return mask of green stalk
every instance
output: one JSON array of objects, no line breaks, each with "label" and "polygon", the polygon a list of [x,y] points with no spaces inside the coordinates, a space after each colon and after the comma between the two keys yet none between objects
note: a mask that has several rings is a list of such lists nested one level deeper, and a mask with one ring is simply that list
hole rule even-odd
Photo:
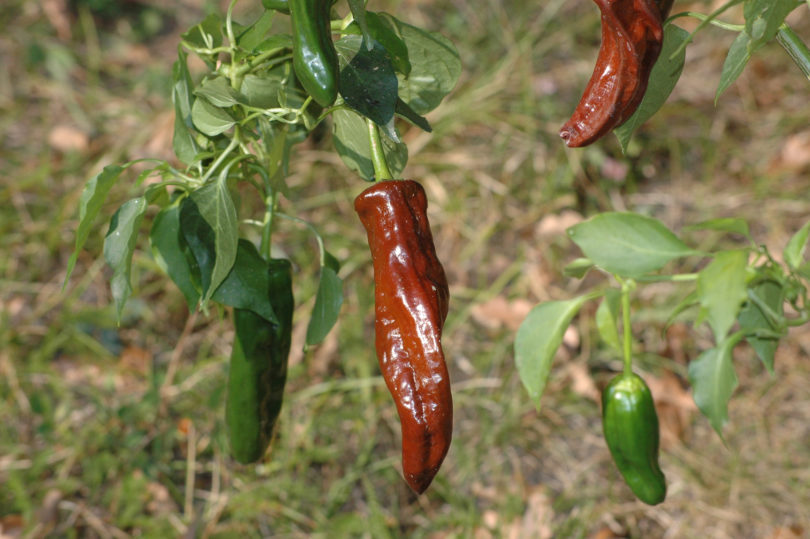
[{"label": "green stalk", "polygon": [[780,27],[776,37],[777,42],[781,45],[807,78],[810,79],[810,51],[806,45],[793,31],[788,25],[784,24]]},{"label": "green stalk", "polygon": [[624,374],[628,375],[632,374],[632,336],[630,312],[630,284],[622,282],[622,294],[621,298],[622,306],[623,330]]},{"label": "green stalk", "polygon": [[367,124],[369,132],[369,136],[371,151],[371,157],[374,169],[375,181],[387,180],[394,179],[388,167],[384,152],[378,126],[371,120],[367,118]]}]

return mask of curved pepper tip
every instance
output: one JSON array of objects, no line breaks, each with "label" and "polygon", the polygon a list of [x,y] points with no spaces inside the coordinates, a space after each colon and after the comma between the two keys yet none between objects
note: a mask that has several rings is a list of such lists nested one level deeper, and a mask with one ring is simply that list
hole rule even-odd
[{"label": "curved pepper tip", "polygon": [[581,146],[577,140],[578,132],[573,128],[566,125],[560,129],[559,135],[563,140],[567,147],[576,147]]},{"label": "curved pepper tip", "polygon": [[404,478],[409,486],[417,495],[421,495],[429,486],[437,473],[439,468],[438,467],[430,469],[417,473],[405,473]]}]

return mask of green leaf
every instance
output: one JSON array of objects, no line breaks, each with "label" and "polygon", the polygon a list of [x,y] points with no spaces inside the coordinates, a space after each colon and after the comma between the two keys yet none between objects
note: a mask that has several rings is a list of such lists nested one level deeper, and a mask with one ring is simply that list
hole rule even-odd
[{"label": "green leaf", "polygon": [[539,411],[540,401],[547,382],[554,356],[561,343],[566,329],[575,315],[588,298],[584,296],[564,301],[556,301],[541,303],[532,309],[518,330],[515,341],[515,359],[518,372],[521,380]]},{"label": "green leaf", "polygon": [[584,277],[594,266],[594,264],[589,258],[577,258],[563,268],[563,274],[568,277],[572,277],[580,279]]},{"label": "green leaf", "polygon": [[675,258],[696,254],[659,221],[648,217],[633,213],[606,212],[567,229],[571,238],[594,264],[611,273],[624,277],[637,277],[659,269]]},{"label": "green leaf", "polygon": [[286,48],[291,50],[292,46],[292,36],[289,34],[273,34],[256,46],[254,52],[257,53],[268,53],[274,51],[278,51]]},{"label": "green leaf", "polygon": [[412,109],[401,99],[397,98],[395,110],[395,114],[407,120],[413,124],[427,132],[432,132],[432,129],[427,119],[419,115]]},{"label": "green leaf", "polygon": [[[624,154],[634,131],[655,114],[664,104],[676,85],[682,73],[685,62],[686,46],[681,47],[689,38],[690,33],[672,24],[667,24],[664,29],[664,39],[661,52],[650,74],[648,86],[643,98],[634,114],[618,127],[614,131]],[[678,54],[672,57],[677,50]]]},{"label": "green leaf", "polygon": [[153,255],[157,263],[178,287],[185,297],[189,310],[193,310],[200,299],[200,295],[194,284],[191,273],[191,268],[183,250],[180,233],[180,209],[179,204],[174,204],[160,211],[154,219],[150,233],[150,239]]},{"label": "green leaf", "polygon": [[[396,24],[396,19],[385,13],[376,13],[366,11],[366,20],[370,37],[381,45],[385,50],[389,56],[396,71],[406,76],[410,73],[411,67],[409,59],[407,46],[400,36]],[[362,33],[356,23],[352,23],[345,31],[348,34],[356,34]]]},{"label": "green leaf", "polygon": [[734,323],[740,310],[742,304],[747,298],[746,292],[748,279],[746,270],[748,257],[748,252],[740,250],[718,252],[710,264],[701,270],[698,276],[697,285],[698,298],[718,343],[722,341]]},{"label": "green leaf", "polygon": [[354,20],[362,32],[363,38],[370,50],[372,39],[367,22],[367,13],[365,7],[365,2],[362,0],[347,0]]},{"label": "green leaf", "polygon": [[693,388],[693,398],[702,414],[709,419],[712,426],[722,439],[722,428],[728,421],[728,403],[734,390],[739,385],[732,361],[732,351],[737,342],[737,338],[729,338],[721,342],[717,348],[710,349],[704,352],[696,359],[690,362],[688,368],[688,379]]},{"label": "green leaf", "polygon": [[[181,205],[180,212],[181,231],[199,266],[201,274],[201,285],[203,292],[203,304],[205,304],[233,267],[237,252],[238,234],[237,214],[225,181],[217,181],[205,185],[192,193]],[[210,258],[210,252],[215,253],[212,265]],[[213,239],[206,228],[213,232]]]},{"label": "green leaf", "polygon": [[212,296],[213,300],[232,307],[251,311],[272,323],[279,323],[270,300],[270,287],[267,261],[262,258],[254,244],[245,239],[239,239],[236,258],[230,272]]},{"label": "green leaf", "polygon": [[324,256],[323,265],[332,269],[334,273],[338,273],[340,269],[341,265],[338,259],[328,251],[324,250]]},{"label": "green leaf", "polygon": [[196,99],[193,104],[191,114],[192,121],[195,127],[202,133],[210,137],[218,135],[230,129],[236,122],[226,110],[215,106],[204,99]]},{"label": "green leaf", "polygon": [[713,230],[736,234],[750,238],[749,226],[745,220],[737,218],[718,218],[701,222],[684,228],[688,230]]},{"label": "green leaf", "polygon": [[274,11],[265,11],[256,21],[237,37],[237,42],[238,46],[248,52],[252,52],[264,39],[271,27],[274,19]]},{"label": "green leaf", "polygon": [[187,65],[187,55],[181,48],[178,52],[178,59],[173,66],[173,80],[172,97],[174,105],[175,115],[173,138],[173,151],[180,160],[186,164],[192,164],[200,149],[194,137],[194,129],[191,117],[191,110],[194,99],[192,92],[193,83]]},{"label": "green leaf", "polygon": [[331,266],[322,266],[319,285],[312,314],[307,328],[306,345],[314,345],[322,342],[334,325],[337,320],[343,301],[342,281]]},{"label": "green leaf", "polygon": [[399,97],[405,102],[418,114],[425,114],[438,106],[442,100],[454,87],[461,73],[461,64],[458,52],[450,41],[438,33],[430,33],[390,17],[407,47],[411,70],[409,76],[399,75]]},{"label": "green leaf", "polygon": [[[334,142],[336,150],[347,167],[359,173],[364,179],[369,180],[374,179],[374,170],[371,158],[368,128],[365,120],[359,115],[353,111],[340,109],[333,112],[334,130]],[[400,142],[396,142],[387,137],[382,137],[383,149],[390,172],[396,177],[403,171],[408,158],[407,146]]]},{"label": "green leaf", "polygon": [[128,166],[108,165],[99,173],[87,182],[81,195],[79,203],[79,223],[77,229],[74,249],[68,261],[65,279],[63,286],[67,284],[77,261],[78,256],[89,236],[90,229],[102,206],[110,190],[123,171]]},{"label": "green leaf", "polygon": [[672,309],[664,325],[662,332],[666,332],[666,331],[680,314],[691,308],[699,305],[697,292],[693,290]]},{"label": "green leaf", "polygon": [[340,72],[340,93],[347,105],[379,125],[384,125],[390,122],[394,115],[397,98],[397,78],[390,60],[385,50],[376,41],[371,49],[362,48]]},{"label": "green leaf", "polygon": [[[765,314],[760,306],[751,299],[744,305],[739,314],[738,319],[742,330],[748,333],[760,330],[770,331],[780,333],[779,323],[784,323],[784,291],[778,283],[771,281],[766,281],[759,284],[749,291],[749,295],[753,296],[771,310],[779,319],[778,323]],[[774,356],[779,344],[779,338],[767,338],[750,335],[745,338],[771,375],[774,375]]]},{"label": "green leaf", "polygon": [[801,3],[796,0],[749,0],[744,3],[745,31],[752,39],[752,46],[755,50],[773,39],[789,13]]},{"label": "green leaf", "polygon": [[608,289],[596,312],[595,319],[598,331],[603,341],[616,351],[622,353],[622,345],[618,330],[618,321],[621,297],[621,291],[614,289]]},{"label": "green leaf", "polygon": [[193,91],[196,96],[205,98],[208,102],[218,108],[229,107],[241,103],[247,103],[247,99],[232,88],[230,84],[225,77],[217,76],[217,77],[206,79]]},{"label": "green leaf", "polygon": [[241,89],[249,105],[253,107],[266,109],[279,107],[280,103],[279,94],[284,90],[283,79],[278,75],[266,73],[262,73],[261,75],[249,74],[244,77]]},{"label": "green leaf", "polygon": [[739,34],[731,46],[723,66],[722,72],[715,99],[715,105],[722,94],[739,76],[754,53],[775,37],[786,17],[799,3],[795,0],[749,0],[744,3],[744,14],[746,21],[745,30]]},{"label": "green leaf", "polygon": [[131,262],[136,243],[139,226],[147,207],[146,201],[142,196],[125,202],[115,213],[110,222],[110,226],[104,242],[104,256],[107,263],[113,271],[110,283],[112,295],[116,306],[117,316],[120,321],[123,308],[132,291],[130,280]]},{"label": "green leaf", "polygon": [[804,262],[804,256],[808,240],[810,236],[810,220],[798,231],[790,239],[783,252],[783,257],[789,268],[796,271]]},{"label": "green leaf", "polygon": [[721,95],[740,75],[751,56],[751,52],[749,49],[751,42],[750,36],[745,32],[741,32],[734,41],[730,47],[722,68],[720,80],[716,93],[715,100],[715,106]]},{"label": "green leaf", "polygon": [[181,36],[182,39],[197,48],[214,48],[219,47],[222,43],[222,33],[221,29],[223,24],[219,16],[215,14],[210,14],[202,21],[194,26]]}]

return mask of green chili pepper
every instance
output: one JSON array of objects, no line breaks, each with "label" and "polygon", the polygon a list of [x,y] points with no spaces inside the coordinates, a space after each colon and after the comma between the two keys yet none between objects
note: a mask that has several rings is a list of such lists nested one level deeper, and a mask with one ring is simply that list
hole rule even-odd
[{"label": "green chili pepper", "polygon": [[339,67],[337,54],[331,37],[330,22],[331,0],[288,0],[293,32],[293,66],[297,77],[308,94],[319,104],[325,107],[329,106],[335,101],[338,91]]},{"label": "green chili pepper", "polygon": [[268,264],[269,299],[278,323],[272,323],[252,311],[244,309],[234,309],[235,338],[231,356],[226,409],[226,418],[232,455],[238,462],[247,463],[258,461],[264,454],[272,436],[274,427],[280,411],[287,371],[287,363],[291,342],[292,318],[294,305],[290,262],[285,259],[271,259]]},{"label": "green chili pepper", "polygon": [[650,505],[661,503],[666,498],[666,484],[665,477],[658,464],[659,437],[659,424],[650,390],[642,378],[633,373],[623,373],[614,378],[605,389],[602,395],[604,436],[614,461],[627,484],[640,500]]}]

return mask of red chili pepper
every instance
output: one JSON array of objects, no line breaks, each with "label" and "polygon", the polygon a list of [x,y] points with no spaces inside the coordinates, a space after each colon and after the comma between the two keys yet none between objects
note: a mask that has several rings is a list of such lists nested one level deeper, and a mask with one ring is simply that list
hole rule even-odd
[{"label": "red chili pepper", "polygon": [[437,257],[426,213],[427,202],[424,190],[419,183],[411,180],[381,181],[363,192],[355,199],[355,208],[367,232],[374,267],[376,352],[383,376],[397,406],[402,430],[402,462],[405,479],[415,492],[422,493],[432,481],[448,451],[452,435],[452,399],[448,373],[441,344],[442,329],[449,308],[449,289],[443,268]]},{"label": "red chili pepper", "polygon": [[650,73],[660,53],[663,41],[663,23],[671,6],[671,0],[594,0],[601,11],[602,42],[594,71],[582,97],[572,116],[561,128],[560,135],[569,147],[579,147],[591,144],[627,120],[636,110],[646,91]]}]

